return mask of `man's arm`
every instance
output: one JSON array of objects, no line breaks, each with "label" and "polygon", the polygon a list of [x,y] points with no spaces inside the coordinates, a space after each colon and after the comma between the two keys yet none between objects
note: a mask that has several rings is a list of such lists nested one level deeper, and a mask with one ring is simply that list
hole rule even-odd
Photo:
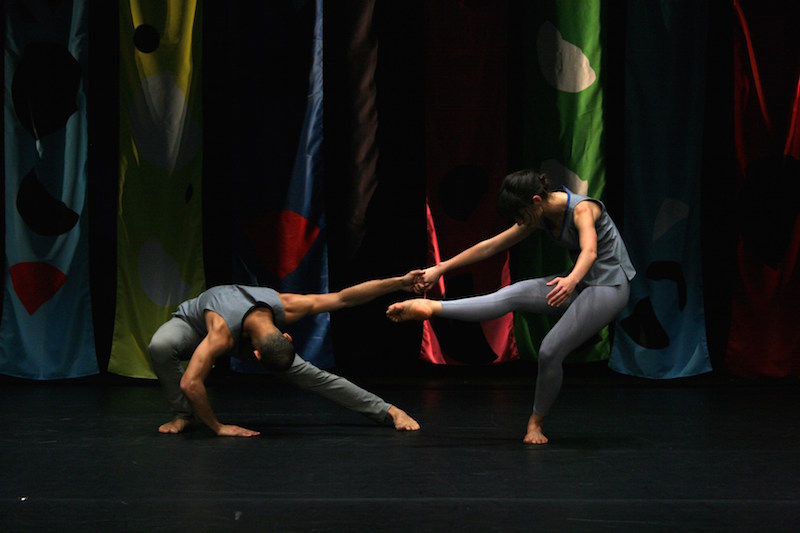
[{"label": "man's arm", "polygon": [[304,295],[288,293],[280,295],[285,310],[287,323],[292,323],[306,316],[326,312],[352,307],[366,303],[380,296],[402,290],[411,292],[423,271],[419,270],[413,270],[402,276],[367,281],[333,293]]},{"label": "man's arm", "polygon": [[259,435],[259,432],[233,425],[222,424],[217,418],[211,407],[204,382],[211,370],[214,359],[226,353],[232,348],[234,343],[229,330],[223,319],[216,313],[207,310],[205,314],[208,334],[197,347],[191,358],[180,384],[181,389],[192,405],[194,414],[219,436],[242,436],[247,437]]}]

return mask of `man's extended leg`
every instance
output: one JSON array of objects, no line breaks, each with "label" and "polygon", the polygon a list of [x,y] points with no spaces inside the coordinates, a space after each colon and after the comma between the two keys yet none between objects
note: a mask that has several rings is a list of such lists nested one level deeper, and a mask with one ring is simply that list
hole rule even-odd
[{"label": "man's extended leg", "polygon": [[298,387],[318,394],[344,407],[362,414],[382,424],[392,423],[399,430],[414,430],[419,429],[419,424],[405,412],[395,406],[389,404],[374,394],[361,388],[344,378],[320,369],[302,359],[299,355],[295,355],[294,362],[288,370],[279,374],[284,380]]}]

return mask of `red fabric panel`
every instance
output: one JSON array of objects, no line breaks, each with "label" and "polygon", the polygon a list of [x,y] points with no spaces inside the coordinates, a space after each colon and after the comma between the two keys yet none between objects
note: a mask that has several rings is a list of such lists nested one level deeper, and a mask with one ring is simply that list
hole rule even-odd
[{"label": "red fabric panel", "polygon": [[299,214],[289,210],[273,211],[265,212],[244,224],[244,229],[247,235],[249,244],[255,252],[261,265],[265,267],[270,274],[281,280],[296,270],[314,244],[320,232],[320,228],[311,221]]},{"label": "red fabric panel", "polygon": [[[496,213],[496,199],[501,179],[508,171],[507,150],[507,12],[505,4],[430,2],[425,4],[426,14],[425,126],[427,180],[429,205],[429,248],[440,252],[442,258],[447,258],[504,228],[506,223]],[[435,320],[424,325],[422,358],[430,362],[462,364],[503,362],[517,357],[513,335],[513,317],[511,313],[498,319],[480,323]],[[501,255],[447,275],[443,285],[428,296],[440,298],[442,289],[447,299],[496,291],[510,280],[506,255]]]},{"label": "red fabric panel", "polygon": [[739,221],[738,258],[733,283],[731,325],[725,364],[732,373],[742,376],[800,377],[800,308],[797,304],[800,294],[800,272],[797,267],[800,250],[800,219],[798,215],[797,198],[800,191],[800,134],[798,126],[800,50],[794,38],[800,28],[799,9],[788,4],[782,5],[780,13],[762,3],[735,1],[734,66],[735,143],[738,166],[737,187],[740,208],[731,212],[732,222]]}]

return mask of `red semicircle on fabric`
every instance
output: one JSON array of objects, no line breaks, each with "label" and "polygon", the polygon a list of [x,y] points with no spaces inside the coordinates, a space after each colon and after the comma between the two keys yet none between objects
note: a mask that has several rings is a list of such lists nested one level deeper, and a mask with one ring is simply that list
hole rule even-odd
[{"label": "red semicircle on fabric", "polygon": [[9,272],[15,292],[30,316],[43,304],[51,299],[65,283],[67,276],[57,268],[47,263],[41,262],[22,262],[11,266]]},{"label": "red semicircle on fabric", "polygon": [[246,232],[260,262],[267,270],[283,279],[297,268],[315,241],[320,231],[319,227],[304,217],[292,211],[284,210],[264,213],[249,223]]}]

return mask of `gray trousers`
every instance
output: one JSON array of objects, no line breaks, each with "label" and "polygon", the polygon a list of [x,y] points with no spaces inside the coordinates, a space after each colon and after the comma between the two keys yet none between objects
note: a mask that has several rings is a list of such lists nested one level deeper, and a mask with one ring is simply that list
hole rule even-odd
[{"label": "gray trousers", "polygon": [[[170,404],[174,415],[181,418],[191,418],[193,412],[191,404],[181,390],[180,383],[184,370],[181,362],[190,359],[194,351],[204,337],[183,320],[173,317],[159,328],[153,336],[148,349],[152,364],[166,398]],[[344,407],[362,414],[382,424],[390,423],[388,412],[390,405],[377,396],[357,386],[346,379],[322,370],[307,362],[296,354],[292,365],[288,370],[277,374],[285,381],[298,387],[318,394]]]},{"label": "gray trousers", "polygon": [[447,301],[442,301],[442,317],[468,321],[481,321],[496,318],[513,311],[562,315],[558,321],[543,339],[539,351],[538,371],[533,412],[541,417],[548,414],[560,390],[563,379],[562,363],[567,356],[613,320],[624,308],[628,301],[630,289],[628,282],[615,286],[584,286],[574,292],[567,302],[556,308],[547,305],[546,296],[552,289],[545,284],[553,278],[539,278],[517,282],[490,294]]}]

